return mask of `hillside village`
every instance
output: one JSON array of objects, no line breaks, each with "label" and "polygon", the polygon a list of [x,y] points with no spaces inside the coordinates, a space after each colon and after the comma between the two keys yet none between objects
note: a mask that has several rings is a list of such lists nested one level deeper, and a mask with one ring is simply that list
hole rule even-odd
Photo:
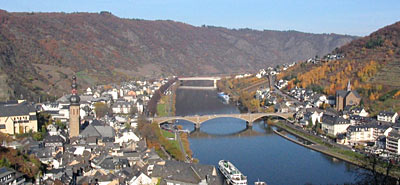
[{"label": "hillside village", "polygon": [[[352,85],[349,79],[346,89],[336,91],[335,96],[329,96],[320,91],[316,92],[311,89],[301,88],[296,86],[290,89],[286,88],[288,84],[288,80],[282,79],[277,79],[273,86],[259,88],[255,93],[254,98],[259,100],[264,106],[260,105],[261,109],[265,109],[270,106],[274,107],[273,111],[285,113],[290,112],[294,113],[294,125],[302,129],[327,141],[338,143],[362,154],[374,153],[385,159],[396,157],[400,154],[400,121],[398,112],[390,110],[380,111],[377,115],[372,117],[360,103],[362,98],[357,91],[352,89]],[[258,78],[267,78],[272,75],[274,78],[282,72],[291,69],[296,63],[286,64],[279,68],[269,68],[260,70],[257,74],[249,76],[255,76]],[[305,63],[316,64],[333,60],[340,60],[345,57],[341,55],[331,55],[329,54],[322,59],[315,57],[299,63]]]}]

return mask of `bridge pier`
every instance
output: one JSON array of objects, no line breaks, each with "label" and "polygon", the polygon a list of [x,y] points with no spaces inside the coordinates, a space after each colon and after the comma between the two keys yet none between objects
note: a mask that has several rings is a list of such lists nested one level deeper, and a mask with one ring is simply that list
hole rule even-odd
[{"label": "bridge pier", "polygon": [[253,126],[253,122],[248,122],[247,120],[246,124],[247,128],[249,128]]},{"label": "bridge pier", "polygon": [[200,124],[199,123],[195,123],[194,127],[195,125],[195,128],[196,132],[198,130],[200,130]]}]

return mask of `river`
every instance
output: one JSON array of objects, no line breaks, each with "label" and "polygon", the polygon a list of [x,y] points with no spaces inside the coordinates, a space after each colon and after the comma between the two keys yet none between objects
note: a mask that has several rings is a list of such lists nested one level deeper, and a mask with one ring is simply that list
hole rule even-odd
[{"label": "river", "polygon": [[[201,164],[209,164],[217,166],[218,161],[222,159],[231,161],[242,173],[248,177],[248,184],[254,184],[256,180],[266,181],[268,185],[317,184],[335,184],[352,183],[357,180],[357,167],[339,160],[301,146],[287,140],[273,133],[272,128],[260,121],[253,124],[253,127],[247,129],[245,121],[232,118],[217,118],[206,122],[201,125],[199,137],[189,136],[190,145],[195,158],[199,159]],[[217,98],[216,91],[204,90],[196,90],[178,89],[176,93],[176,114],[181,116],[190,115],[222,114],[231,113],[239,113],[238,108],[230,104],[224,104]],[[182,125],[187,129],[194,130],[193,124],[187,121],[180,120],[176,123]]]}]

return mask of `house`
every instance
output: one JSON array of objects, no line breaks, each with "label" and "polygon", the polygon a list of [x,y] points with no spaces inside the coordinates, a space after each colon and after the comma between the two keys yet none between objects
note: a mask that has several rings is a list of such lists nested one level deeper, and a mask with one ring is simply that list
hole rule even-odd
[{"label": "house", "polygon": [[366,142],[375,141],[374,132],[374,128],[371,127],[371,125],[352,125],[347,128],[347,135],[346,133],[348,143],[353,143]]},{"label": "house", "polygon": [[98,120],[94,120],[80,133],[80,137],[81,136],[85,138],[93,136],[104,141],[114,141],[115,133],[115,129],[110,126]]},{"label": "house", "polygon": [[321,94],[317,94],[313,96],[313,103],[315,107],[320,107],[322,104],[327,103],[328,103],[328,99],[327,99],[326,95]]},{"label": "house", "polygon": [[17,134],[27,133],[31,131],[36,133],[38,130],[37,114],[35,106],[24,101],[25,102],[14,104],[16,103],[4,104],[0,104],[0,132],[10,134],[12,135]]},{"label": "house", "polygon": [[130,102],[127,102],[123,100],[122,101],[118,101],[113,104],[112,107],[112,112],[115,114],[128,114],[130,113],[133,106],[132,105]]},{"label": "house", "polygon": [[64,145],[66,141],[65,138],[64,138],[59,135],[48,135],[43,139],[44,145],[46,148],[50,148],[53,154],[57,152],[58,151],[63,151],[63,145]]},{"label": "house", "polygon": [[0,184],[5,185],[20,185],[25,183],[25,179],[23,176],[23,174],[16,171],[12,169],[5,167],[1,167],[0,170]]},{"label": "house", "polygon": [[136,176],[132,178],[130,182],[127,184],[132,185],[156,185],[157,183],[158,182],[153,180],[145,174],[143,173],[141,173],[137,178]]},{"label": "house", "polygon": [[310,109],[306,109],[306,113],[304,115],[304,120],[307,121],[311,120],[312,124],[315,125],[317,121],[320,123],[321,123],[321,118],[323,117],[324,113],[322,110],[315,108],[308,108]]},{"label": "house", "polygon": [[386,138],[386,149],[389,153],[394,154],[400,155],[400,131],[398,127],[391,130]]},{"label": "house", "polygon": [[356,106],[360,104],[361,98],[357,91],[351,90],[351,86],[350,81],[348,81],[347,90],[340,90],[336,91],[336,108],[338,111],[342,111],[347,106]]},{"label": "house", "polygon": [[214,184],[218,184],[219,178],[216,170],[214,166],[210,165],[197,164],[191,163],[187,163],[175,161],[166,161],[155,164],[151,176],[153,178],[161,178],[160,185],[168,185],[189,184],[193,184],[191,185],[197,184],[201,185]]},{"label": "house", "polygon": [[369,114],[364,108],[360,107],[356,107],[350,110],[350,111],[353,115],[357,115],[363,117],[368,117]]},{"label": "house", "polygon": [[380,112],[377,116],[377,120],[379,121],[383,121],[388,122],[395,123],[398,118],[398,116],[397,112],[384,111]]},{"label": "house", "polygon": [[350,115],[348,119],[349,119],[351,125],[357,125],[371,123],[376,123],[377,121],[376,119],[369,117],[364,117],[357,115]]},{"label": "house", "polygon": [[344,118],[338,116],[324,115],[323,115],[322,119],[321,128],[325,133],[330,135],[335,136],[340,133],[344,133],[347,132],[347,129],[350,125],[349,121],[344,119]]},{"label": "house", "polygon": [[139,140],[139,138],[131,131],[127,131],[129,132],[123,132],[122,135],[118,136],[115,137],[115,143],[120,143],[118,144],[122,145],[122,143],[127,143],[131,141],[136,142],[140,141]]}]

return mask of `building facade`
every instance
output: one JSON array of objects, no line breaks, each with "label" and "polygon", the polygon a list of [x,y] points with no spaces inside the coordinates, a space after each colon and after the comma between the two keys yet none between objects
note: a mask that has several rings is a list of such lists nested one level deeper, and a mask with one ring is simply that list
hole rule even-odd
[{"label": "building facade", "polygon": [[384,111],[380,112],[377,116],[377,120],[380,121],[395,123],[395,122],[398,118],[398,116],[397,112],[391,112]]},{"label": "building facade", "polygon": [[350,126],[350,122],[341,117],[336,116],[324,115],[322,118],[321,129],[327,134],[331,134],[329,135],[335,136],[338,134],[347,132],[347,128]]},{"label": "building facade", "polygon": [[347,129],[347,135],[346,133],[348,143],[355,143],[364,142],[375,141],[374,132],[374,128],[371,127],[367,125],[355,125],[353,126],[349,126]]},{"label": "building facade", "polygon": [[7,103],[0,105],[0,132],[12,135],[33,132],[37,132],[38,130],[37,114],[34,106],[26,102],[19,103],[15,102],[16,103]]},{"label": "building facade", "polygon": [[400,140],[400,133],[398,129],[393,129],[393,130],[389,132],[388,136],[386,138],[386,149],[389,153],[394,154],[400,155],[400,144],[399,146]]}]

